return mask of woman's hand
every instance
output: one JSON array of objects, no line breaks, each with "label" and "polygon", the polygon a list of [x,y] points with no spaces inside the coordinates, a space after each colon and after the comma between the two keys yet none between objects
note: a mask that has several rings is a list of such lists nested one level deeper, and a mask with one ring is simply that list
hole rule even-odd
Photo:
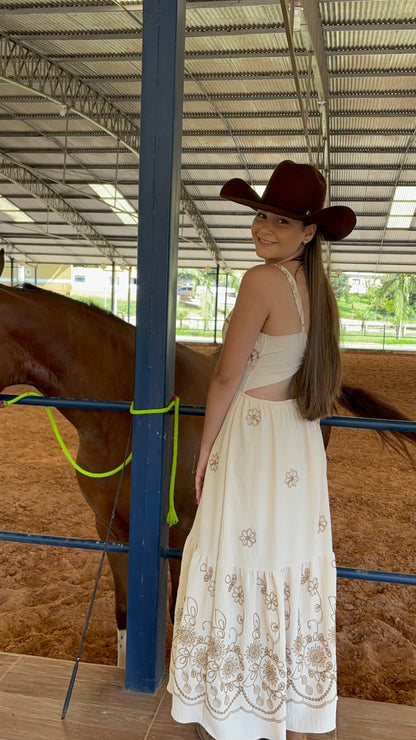
[{"label": "woman's hand", "polygon": [[210,452],[211,451],[201,452],[199,458],[195,477],[196,499],[197,504],[199,505],[201,498],[205,476],[206,470],[208,463]]}]

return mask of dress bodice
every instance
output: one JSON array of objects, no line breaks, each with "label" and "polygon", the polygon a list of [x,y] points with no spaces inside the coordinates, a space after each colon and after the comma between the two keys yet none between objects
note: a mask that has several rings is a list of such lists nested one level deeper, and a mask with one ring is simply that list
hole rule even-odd
[{"label": "dress bodice", "polygon": [[[301,331],[293,334],[273,336],[260,332],[248,359],[239,387],[241,392],[283,381],[294,376],[301,364],[306,347],[307,337],[305,329],[304,311],[296,282],[288,269],[281,265],[274,265],[285,274],[289,282],[298,311],[301,325]],[[231,314],[224,323],[223,337],[225,337]]]}]

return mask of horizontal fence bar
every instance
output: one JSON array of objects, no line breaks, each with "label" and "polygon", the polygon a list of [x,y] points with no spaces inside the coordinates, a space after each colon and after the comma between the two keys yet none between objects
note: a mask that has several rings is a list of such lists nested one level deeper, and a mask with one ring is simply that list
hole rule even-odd
[{"label": "horizontal fence bar", "polygon": [[105,549],[109,552],[128,553],[128,543],[111,541],[107,542],[100,540],[93,540],[78,538],[71,538],[48,535],[44,535],[4,531],[0,531],[0,541],[4,541],[30,545],[41,545],[100,551]]},{"label": "horizontal fence bar", "polygon": [[[337,567],[337,576],[341,578],[375,581],[384,582],[404,584],[416,585],[416,575],[382,571],[373,571],[362,569],[349,568],[341,567]],[[165,548],[162,552],[162,556],[166,558],[177,559],[182,559],[182,550],[175,548]]]},{"label": "horizontal fence bar", "polygon": [[[122,411],[129,411],[131,402],[81,399],[74,399],[38,396],[29,396],[21,399],[17,403],[22,405],[76,408]],[[321,419],[321,426],[328,426],[354,428],[362,428],[378,430],[416,432],[416,422],[402,420],[372,419],[359,417],[332,416]],[[179,410],[180,415],[188,415],[203,416],[205,412],[205,406],[187,405],[180,405]],[[0,403],[14,399],[13,395],[0,394]]]},{"label": "horizontal fence bar", "polygon": [[362,569],[349,568],[341,567],[337,567],[337,573],[338,577],[352,579],[373,581],[402,584],[416,585],[416,575],[383,571],[374,571]]},{"label": "horizontal fence bar", "polygon": [[353,428],[361,428],[378,430],[416,432],[416,422],[411,421],[384,419],[373,419],[358,417],[332,416],[321,419],[321,426],[327,426]]},{"label": "horizontal fence bar", "polygon": [[[37,396],[26,396],[15,403],[21,405],[63,408],[94,409],[126,412],[130,410],[131,402],[123,401],[115,401],[84,399],[75,399],[55,397]],[[205,414],[205,407],[201,406],[187,405],[183,405],[179,407],[180,414],[202,416]],[[0,405],[14,399],[16,395],[0,394]]]},{"label": "horizontal fence bar", "polygon": [[[53,546],[103,551],[105,547],[108,552],[128,553],[128,543],[110,542],[83,539],[0,531],[0,541]],[[129,411],[131,402],[113,401],[101,401],[85,399],[74,399],[38,396],[27,396],[16,402],[23,405],[93,409],[117,411]],[[370,419],[358,417],[331,416],[320,420],[321,426],[333,426],[351,428],[362,428],[378,430],[416,432],[416,422],[399,420]],[[416,575],[338,567],[337,572],[338,577],[362,580],[416,585]],[[180,414],[201,416],[205,415],[205,406],[179,405]],[[172,548],[164,548],[161,552],[162,558],[181,559],[183,550]],[[14,399],[15,395],[0,394],[0,403]]]},{"label": "horizontal fence bar", "polygon": [[[18,405],[39,406],[45,407],[46,406],[62,408],[68,408],[108,410],[117,411],[129,411],[131,402],[99,400],[79,399],[62,398],[41,396],[27,396],[16,402]],[[0,394],[0,404],[14,399],[16,395]]]},{"label": "horizontal fence bar", "polygon": [[[34,534],[5,531],[0,531],[0,541],[12,542],[21,544],[50,546],[97,551],[103,551],[121,553],[128,553],[129,547],[128,543],[109,541],[106,546],[105,541]],[[412,585],[416,585],[416,575],[383,571],[375,571],[353,568],[337,567],[337,576],[343,578]],[[182,550],[175,548],[162,548],[161,553],[162,558],[182,559]]]}]

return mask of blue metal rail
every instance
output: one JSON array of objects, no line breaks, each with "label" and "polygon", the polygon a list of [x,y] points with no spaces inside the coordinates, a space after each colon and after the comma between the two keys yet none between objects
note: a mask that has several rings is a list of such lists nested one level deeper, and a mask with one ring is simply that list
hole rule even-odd
[{"label": "blue metal rail", "polygon": [[[120,542],[96,540],[55,536],[4,531],[0,531],[0,541],[12,542],[29,545],[39,545],[91,550],[121,553],[128,553],[129,549],[128,543]],[[353,579],[412,585],[416,585],[416,575],[412,574],[400,573],[385,571],[376,571],[354,568],[337,567],[337,577]],[[161,548],[161,554],[163,558],[182,559],[182,550],[173,548]]]},{"label": "blue metal rail", "polygon": [[[29,396],[21,399],[17,403],[22,405],[64,408],[93,409],[115,411],[129,411],[131,402],[127,401],[117,401],[63,398],[39,396]],[[416,432],[416,422],[400,420],[380,419],[373,419],[361,417],[332,416],[321,419],[321,426],[327,426],[353,428],[361,428],[377,430]],[[180,405],[179,409],[180,415],[187,415],[204,416],[206,407],[194,405]],[[0,403],[12,400],[16,396],[5,394],[0,394]]]}]

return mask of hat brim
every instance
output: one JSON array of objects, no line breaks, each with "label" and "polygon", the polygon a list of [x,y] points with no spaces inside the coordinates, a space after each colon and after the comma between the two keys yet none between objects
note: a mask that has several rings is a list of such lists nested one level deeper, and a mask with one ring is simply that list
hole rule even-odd
[{"label": "hat brim", "polygon": [[224,198],[256,210],[263,210],[300,220],[306,224],[316,224],[326,240],[333,241],[338,241],[346,237],[354,228],[356,224],[356,217],[354,211],[346,206],[331,206],[306,215],[286,208],[277,204],[271,204],[261,198],[246,182],[239,178],[235,178],[225,183],[220,192],[220,196]]}]

